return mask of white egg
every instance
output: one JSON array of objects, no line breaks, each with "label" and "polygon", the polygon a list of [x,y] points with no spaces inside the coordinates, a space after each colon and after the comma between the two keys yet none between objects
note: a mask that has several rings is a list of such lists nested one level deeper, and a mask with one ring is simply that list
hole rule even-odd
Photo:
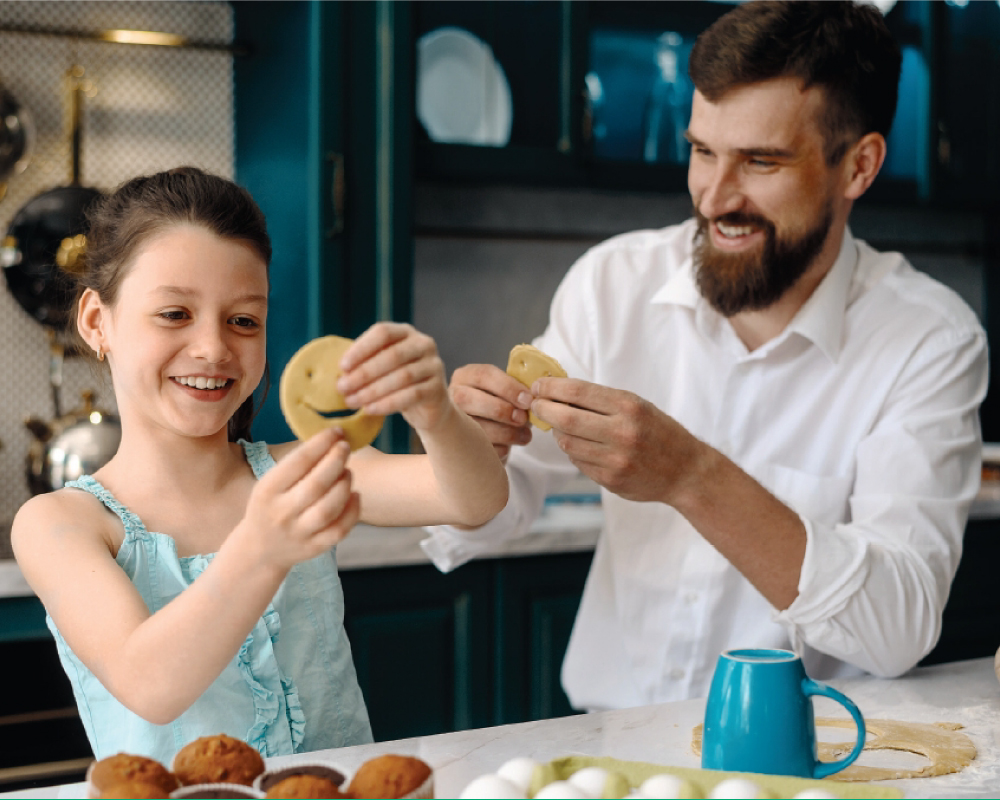
[{"label": "white egg", "polygon": [[536,760],[526,757],[517,757],[507,761],[498,769],[496,774],[512,783],[527,792],[530,785],[533,773],[538,764]]},{"label": "white egg", "polygon": [[468,784],[459,797],[463,800],[486,800],[490,799],[503,800],[522,800],[526,799],[526,793],[510,781],[495,774],[487,774],[477,778]]},{"label": "white egg", "polygon": [[579,769],[568,778],[568,782],[592,798],[602,798],[610,773],[604,768],[593,766]]},{"label": "white egg", "polygon": [[548,784],[538,791],[534,796],[536,800],[588,800],[588,796],[575,786],[567,781],[561,780],[557,780]]},{"label": "white egg", "polygon": [[763,794],[760,787],[751,781],[743,778],[730,778],[722,781],[713,788],[710,797],[714,800],[755,800]]},{"label": "white egg", "polygon": [[795,800],[833,800],[837,796],[821,788],[808,788],[794,795]]},{"label": "white egg", "polygon": [[652,776],[642,783],[638,790],[643,796],[650,798],[690,799],[703,797],[699,789],[691,782],[670,774],[660,774]]}]

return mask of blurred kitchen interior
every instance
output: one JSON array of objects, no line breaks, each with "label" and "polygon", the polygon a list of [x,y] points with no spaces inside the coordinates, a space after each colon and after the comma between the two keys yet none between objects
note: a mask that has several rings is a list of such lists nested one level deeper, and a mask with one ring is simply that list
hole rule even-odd
[{"label": "blurred kitchen interior", "polygon": [[[0,86],[15,102],[26,136],[17,164],[4,173],[0,226],[6,232],[22,209],[44,192],[71,184],[108,190],[131,175],[189,163],[236,179],[251,190],[267,214],[274,245],[269,354],[274,381],[292,353],[311,337],[331,333],[355,336],[376,319],[410,320],[436,339],[449,371],[469,361],[505,364],[509,348],[542,332],[553,290],[571,263],[591,245],[621,231],[672,224],[689,216],[683,136],[692,92],[685,61],[696,34],[732,5],[726,2],[678,2],[487,0],[337,2],[333,0],[142,2],[1,0],[0,5]],[[962,295],[992,332],[1000,328],[1000,211],[1000,2],[902,0],[880,4],[904,51],[900,102],[884,173],[854,211],[852,231],[879,249],[896,249]],[[53,358],[54,325],[26,298],[0,288],[0,371],[0,533],[30,493],[25,464],[36,436],[23,423],[28,415],[49,421],[78,405],[84,389],[96,390],[96,403],[113,413],[112,392],[83,358]],[[256,438],[275,441],[289,437],[272,391],[254,429]],[[1000,402],[993,391],[982,411],[986,440],[1000,441]],[[399,452],[412,446],[406,429],[395,419],[379,444]],[[75,89],[80,100],[75,174],[70,103]],[[2,534],[0,558],[11,558]]]}]

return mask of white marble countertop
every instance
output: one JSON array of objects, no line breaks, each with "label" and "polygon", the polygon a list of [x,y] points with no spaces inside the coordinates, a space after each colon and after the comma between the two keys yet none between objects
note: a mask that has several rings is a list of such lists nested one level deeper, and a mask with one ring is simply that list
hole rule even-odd
[{"label": "white marble countertop", "polygon": [[[691,748],[691,729],[702,721],[706,701],[694,700],[402,740],[268,759],[269,768],[300,761],[322,761],[352,773],[362,762],[386,752],[418,756],[434,768],[436,797],[457,797],[473,778],[494,771],[509,758],[526,755],[541,761],[572,755],[605,756],[682,767],[700,767],[700,761]],[[1000,688],[990,658],[919,668],[896,680],[865,678],[829,682],[854,700],[868,719],[878,718],[927,723],[942,722],[960,723],[977,748],[978,757],[960,773],[930,778],[887,781],[882,784],[899,788],[906,797],[996,797],[1000,782]],[[924,757],[892,751],[863,754],[859,762],[877,766],[919,767],[926,762]],[[0,795],[4,797],[83,797],[83,784],[67,785]],[[816,716],[846,717],[841,707],[824,698],[816,698]]]}]

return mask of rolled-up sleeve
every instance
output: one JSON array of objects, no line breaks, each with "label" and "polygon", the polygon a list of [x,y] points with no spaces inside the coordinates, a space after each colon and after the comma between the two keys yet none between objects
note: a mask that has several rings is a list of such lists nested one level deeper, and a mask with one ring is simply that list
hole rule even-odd
[{"label": "rolled-up sleeve", "polygon": [[962,552],[962,540],[969,509],[980,485],[982,445],[978,411],[988,384],[987,344],[981,331],[961,333],[949,331],[921,344],[898,377],[869,434],[857,446],[855,479],[849,502],[849,521],[830,525],[802,515],[808,541],[795,602],[773,618],[787,629],[792,639],[880,676],[893,677],[910,669],[934,647],[940,635],[942,614]]}]

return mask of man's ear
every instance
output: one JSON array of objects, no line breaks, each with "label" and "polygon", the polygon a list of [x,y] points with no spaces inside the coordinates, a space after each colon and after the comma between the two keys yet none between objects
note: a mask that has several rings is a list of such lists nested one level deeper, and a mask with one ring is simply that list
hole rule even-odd
[{"label": "man's ear", "polygon": [[94,290],[87,288],[81,294],[77,310],[77,328],[81,336],[90,349],[96,353],[100,350],[104,350],[105,341],[104,332],[105,316],[107,310]]},{"label": "man's ear", "polygon": [[883,165],[886,155],[886,141],[881,134],[874,132],[865,135],[848,150],[843,163],[845,184],[844,197],[853,201],[861,197],[871,185]]}]

